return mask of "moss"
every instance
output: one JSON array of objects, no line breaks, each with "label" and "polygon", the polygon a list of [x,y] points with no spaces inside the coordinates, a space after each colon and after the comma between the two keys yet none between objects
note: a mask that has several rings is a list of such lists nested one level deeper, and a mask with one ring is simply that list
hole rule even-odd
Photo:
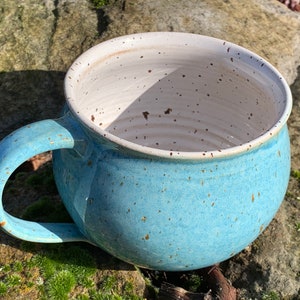
[{"label": "moss", "polygon": [[98,9],[104,6],[109,4],[109,0],[91,0],[92,3],[95,7],[96,8]]},{"label": "moss", "polygon": [[261,299],[264,300],[280,300],[280,296],[275,292],[273,291],[271,291],[263,294]]},{"label": "moss", "polygon": [[6,293],[7,295],[8,287],[6,283],[2,281],[0,281],[0,296],[4,296]]},{"label": "moss", "polygon": [[49,194],[55,194],[58,192],[57,191],[53,174],[52,170],[50,166],[45,166],[43,173],[39,174],[40,173],[34,173],[25,180],[25,184],[39,191],[42,190],[46,189],[48,195]]},{"label": "moss", "polygon": [[55,300],[72,299],[84,300],[86,299],[133,300],[141,300],[144,299],[134,294],[134,283],[129,280],[121,281],[117,274],[117,270],[110,275],[105,276],[99,279],[98,283],[96,284],[97,263],[95,259],[88,250],[76,245],[70,245],[63,244],[59,245],[54,245],[46,246],[46,249],[35,255],[32,259],[33,265],[39,268],[44,283],[40,287],[42,299],[51,299]]},{"label": "moss", "polygon": [[7,276],[5,281],[9,287],[13,287],[17,286],[21,284],[21,280],[22,280],[20,275],[16,274],[11,274]]},{"label": "moss", "polygon": [[300,181],[300,171],[298,170],[292,170],[291,172],[291,176],[295,178]]},{"label": "moss", "polygon": [[76,281],[75,277],[73,273],[67,270],[63,270],[56,273],[47,281],[46,286],[47,296],[51,299],[68,300],[69,298],[69,294],[74,287],[76,283]]},{"label": "moss", "polygon": [[200,289],[202,282],[202,278],[198,274],[194,274],[192,273],[189,278],[188,282],[187,283],[186,289],[190,291],[190,292],[194,292],[196,293]]},{"label": "moss", "polygon": [[27,220],[43,222],[73,222],[71,218],[67,212],[64,206],[61,202],[57,203],[55,203],[52,199],[47,196],[43,196],[37,201],[28,206],[22,216],[23,219]]},{"label": "moss", "polygon": [[117,299],[124,300],[140,300],[145,299],[134,294],[134,287],[132,282],[128,281],[127,281],[122,285],[120,286],[119,278],[116,275],[112,274],[113,275],[108,275],[103,278],[100,282],[99,285],[98,290],[90,290],[90,294],[89,295],[91,299],[104,300],[119,300]]},{"label": "moss", "polygon": [[50,245],[47,249],[38,254],[33,257],[33,262],[40,270],[45,283],[41,290],[43,296],[47,299],[69,299],[69,293],[71,293],[75,287],[80,286],[87,288],[94,287],[94,282],[92,277],[96,271],[96,261],[90,254],[88,251],[78,246],[70,245],[56,245],[56,247]]},{"label": "moss", "polygon": [[20,289],[25,288],[27,289],[31,287],[27,284],[31,281],[29,281],[30,274],[23,274],[23,266],[21,262],[17,261],[17,262],[11,265],[12,266],[6,265],[2,267],[1,266],[1,270],[0,277],[1,278],[0,285],[0,296],[4,296],[4,297],[9,294],[15,292],[19,293],[18,292]]},{"label": "moss", "polygon": [[23,270],[23,263],[19,261],[16,261],[13,265],[12,270],[15,272],[22,272]]}]

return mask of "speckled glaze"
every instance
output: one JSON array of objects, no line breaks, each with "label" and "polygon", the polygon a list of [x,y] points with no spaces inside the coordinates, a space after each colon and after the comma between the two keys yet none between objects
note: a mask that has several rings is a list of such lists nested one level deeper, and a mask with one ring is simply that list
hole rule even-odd
[{"label": "speckled glaze", "polygon": [[60,120],[45,120],[20,129],[2,141],[0,146],[1,178],[2,189],[12,171],[26,159],[45,150],[53,150],[53,168],[58,190],[67,209],[74,220],[74,224],[49,224],[28,222],[11,216],[0,208],[0,222],[3,230],[18,238],[38,242],[86,241],[96,245],[124,261],[151,269],[175,271],[190,270],[208,266],[230,258],[251,243],[268,225],[277,211],[285,195],[290,171],[290,152],[288,131],[286,123],[292,107],[292,98],[288,85],[276,69],[256,54],[229,42],[194,34],[161,32],[130,35],[107,41],[92,48],[80,56],[73,64],[66,75],[65,90],[68,107]]}]

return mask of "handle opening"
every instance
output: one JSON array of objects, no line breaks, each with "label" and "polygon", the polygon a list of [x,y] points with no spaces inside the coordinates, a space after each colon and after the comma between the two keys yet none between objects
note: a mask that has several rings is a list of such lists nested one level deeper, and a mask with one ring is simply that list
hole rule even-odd
[{"label": "handle opening", "polygon": [[[5,138],[0,143],[0,195],[3,196],[4,189],[7,188],[7,183],[10,177],[15,175],[15,170],[27,160],[38,154],[57,149],[66,148],[73,149],[78,142],[81,150],[83,144],[87,144],[85,134],[75,125],[75,121],[69,112],[63,117],[57,120],[46,120],[30,124],[17,130]],[[78,241],[82,241],[89,242],[83,234],[82,234],[74,223],[48,223],[29,221],[16,217],[5,210],[2,201],[0,203],[0,228],[5,232],[10,235],[23,240],[42,243],[54,243]]]}]

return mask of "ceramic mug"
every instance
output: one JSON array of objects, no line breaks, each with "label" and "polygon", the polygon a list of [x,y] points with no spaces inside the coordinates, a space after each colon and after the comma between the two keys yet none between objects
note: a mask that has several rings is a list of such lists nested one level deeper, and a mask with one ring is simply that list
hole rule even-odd
[{"label": "ceramic mug", "polygon": [[262,58],[248,50],[223,40],[193,34],[160,32],[135,34],[106,41],[88,50],[73,63],[66,75],[64,88],[68,110],[61,119],[41,121],[21,128],[4,139],[0,146],[1,192],[10,175],[21,163],[41,152],[53,150],[53,170],[59,193],[75,224],[39,223],[22,220],[8,214],[1,206],[0,219],[1,228],[10,235],[27,241],[48,243],[84,241],[94,244],[124,261],[147,268],[172,271],[189,270],[209,266],[230,258],[255,240],[271,221],[284,198],[290,173],[290,149],[287,122],[292,106],[292,97],[287,83],[277,70]]}]

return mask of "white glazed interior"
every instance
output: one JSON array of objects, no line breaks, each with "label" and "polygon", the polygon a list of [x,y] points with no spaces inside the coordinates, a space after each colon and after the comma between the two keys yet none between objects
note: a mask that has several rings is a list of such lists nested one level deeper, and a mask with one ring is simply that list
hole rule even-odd
[{"label": "white glazed interior", "polygon": [[289,87],[279,73],[269,64],[260,57],[236,45],[212,38],[192,34],[174,33],[146,33],[117,38],[95,46],[77,59],[70,69],[66,77],[65,86],[67,100],[71,109],[90,128],[125,147],[150,154],[185,158],[202,157],[208,152],[213,156],[234,153],[248,149],[263,142],[270,135],[275,134],[285,123],[291,111],[291,97]]}]

